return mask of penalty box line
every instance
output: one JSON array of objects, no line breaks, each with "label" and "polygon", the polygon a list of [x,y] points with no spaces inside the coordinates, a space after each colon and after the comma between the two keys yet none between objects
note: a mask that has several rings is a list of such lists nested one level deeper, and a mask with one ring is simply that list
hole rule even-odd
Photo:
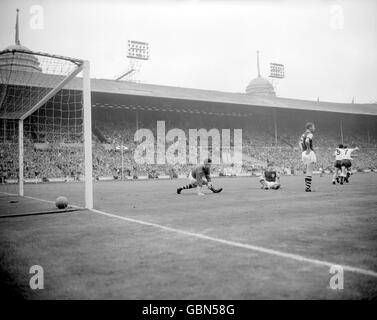
[{"label": "penalty box line", "polygon": [[302,262],[328,267],[339,266],[343,268],[343,270],[351,272],[369,276],[377,278],[377,272],[371,270],[354,267],[353,266],[343,265],[326,261],[308,258],[296,254],[292,254],[279,251],[258,246],[241,243],[209,236],[201,234],[173,228],[158,224],[144,221],[127,217],[125,217],[95,209],[91,209],[90,211],[109,217],[118,219],[142,225],[156,228],[182,235],[193,237],[214,242],[219,243],[230,246],[272,255]]}]

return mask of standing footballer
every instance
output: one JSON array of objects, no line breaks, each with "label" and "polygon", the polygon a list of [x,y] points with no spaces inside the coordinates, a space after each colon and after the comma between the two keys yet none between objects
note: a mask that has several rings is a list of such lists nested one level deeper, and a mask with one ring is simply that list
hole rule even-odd
[{"label": "standing footballer", "polygon": [[316,156],[313,150],[313,134],[315,130],[315,124],[310,122],[305,125],[306,131],[301,135],[299,145],[302,152],[302,161],[306,167],[305,186],[305,192],[312,192],[311,186],[314,163],[316,163]]},{"label": "standing footballer", "polygon": [[352,159],[351,154],[354,150],[355,151],[360,149],[357,147],[353,148],[349,148],[346,146],[344,146],[344,150],[343,157],[341,163],[341,172],[342,170],[341,176],[340,183],[343,184],[343,181],[347,183],[349,183],[349,179],[351,175],[351,165],[352,167],[351,161]]},{"label": "standing footballer", "polygon": [[343,144],[339,144],[338,149],[337,147],[334,153],[335,159],[334,168],[335,166],[332,184],[335,185],[337,181],[339,184],[339,174],[341,173],[342,167],[341,165],[343,157],[344,157],[344,148]]}]

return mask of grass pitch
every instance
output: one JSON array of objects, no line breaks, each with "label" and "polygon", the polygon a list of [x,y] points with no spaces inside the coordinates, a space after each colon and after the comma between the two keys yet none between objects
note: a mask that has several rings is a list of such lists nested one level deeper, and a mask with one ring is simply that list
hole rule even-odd
[{"label": "grass pitch", "polygon": [[[350,184],[332,186],[330,176],[314,177],[313,185],[316,192],[304,193],[304,177],[282,177],[283,190],[261,190],[257,178],[217,178],[214,184],[225,188],[221,194],[213,194],[208,190],[205,197],[197,197],[194,190],[184,190],[181,195],[176,195],[176,189],[184,180],[100,182],[94,184],[95,211],[84,210],[58,214],[0,218],[0,284],[2,296],[10,298],[45,299],[240,299],[376,299],[377,293],[377,174],[353,174]],[[53,202],[42,202],[36,199],[0,196],[0,212],[9,214],[52,209],[57,195],[67,196],[71,204],[82,206],[83,185],[79,183],[26,185],[26,195]],[[330,289],[330,267],[326,263],[350,266],[344,273],[344,290]],[[32,265],[41,265],[44,270],[44,290],[32,290],[29,286],[30,275],[29,270]]]}]

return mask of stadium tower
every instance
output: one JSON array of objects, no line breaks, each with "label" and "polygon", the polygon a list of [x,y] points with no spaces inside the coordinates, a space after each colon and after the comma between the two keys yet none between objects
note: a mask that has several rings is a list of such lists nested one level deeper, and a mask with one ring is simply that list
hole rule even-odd
[{"label": "stadium tower", "polygon": [[[0,67],[5,69],[11,66],[14,71],[38,72],[42,71],[40,64],[38,60],[35,56],[31,54],[27,54],[19,51],[31,52],[31,50],[26,47],[21,45],[19,37],[19,9],[17,9],[16,21],[15,30],[15,44],[9,46],[4,49],[4,51],[9,51],[9,53],[6,53],[0,56]],[[14,51],[14,55],[12,52],[10,51]]]},{"label": "stadium tower", "polygon": [[260,72],[259,57],[259,51],[257,51],[257,63],[258,77],[252,80],[246,88],[246,94],[255,95],[272,96],[276,96],[276,94],[272,85],[267,79],[262,77]]}]

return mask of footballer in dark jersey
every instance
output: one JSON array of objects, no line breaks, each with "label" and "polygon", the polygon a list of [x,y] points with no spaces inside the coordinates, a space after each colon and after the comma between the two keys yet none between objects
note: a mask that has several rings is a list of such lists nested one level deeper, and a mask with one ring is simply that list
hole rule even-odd
[{"label": "footballer in dark jersey", "polygon": [[270,189],[274,189],[276,190],[280,188],[281,187],[279,174],[278,173],[274,167],[274,163],[269,163],[267,169],[263,173],[260,178],[260,182],[262,186],[261,188],[266,190]]},{"label": "footballer in dark jersey", "polygon": [[213,187],[210,175],[210,169],[212,161],[211,159],[206,159],[203,165],[200,165],[194,168],[193,168],[189,174],[189,184],[182,186],[177,189],[177,193],[180,194],[182,190],[194,188],[197,188],[197,193],[200,197],[201,196],[205,194],[202,192],[202,188],[205,184],[212,192],[217,193],[221,192],[223,188],[216,189]]}]

